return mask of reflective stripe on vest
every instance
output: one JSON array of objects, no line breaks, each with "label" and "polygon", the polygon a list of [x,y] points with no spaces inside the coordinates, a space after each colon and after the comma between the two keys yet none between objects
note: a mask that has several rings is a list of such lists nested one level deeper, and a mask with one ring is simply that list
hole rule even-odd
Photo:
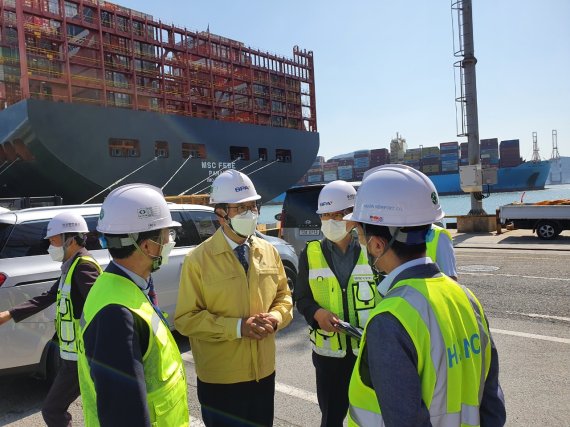
[{"label": "reflective stripe on vest", "polygon": [[[481,305],[469,290],[446,277],[436,278],[412,279],[401,281],[394,286],[371,315],[371,319],[380,313],[389,312],[399,320],[410,336],[418,354],[418,374],[421,380],[422,398],[428,408],[432,425],[444,427],[479,426],[479,408],[490,363],[489,333]],[[362,351],[358,356],[349,387],[349,425],[365,426],[372,425],[383,425],[381,413],[374,390],[362,381],[360,370],[367,368],[361,362]],[[366,328],[362,341],[366,342]]]},{"label": "reflective stripe on vest", "polygon": [[78,369],[85,423],[86,427],[99,426],[96,389],[90,374],[90,366],[86,356],[82,337],[90,323],[100,310],[111,304],[122,305],[138,316],[148,325],[150,333],[148,347],[142,358],[146,389],[146,395],[150,420],[153,427],[189,426],[189,417],[187,399],[187,387],[183,362],[177,345],[170,331],[155,310],[147,297],[137,285],[125,277],[103,271],[91,289],[86,302],[81,321],[81,332],[78,345]]},{"label": "reflective stripe on vest", "polygon": [[100,274],[102,270],[98,263],[91,256],[80,256],[73,262],[66,275],[61,277],[58,289],[56,303],[56,310],[55,327],[58,338],[61,359],[76,361],[77,357],[76,337],[80,329],[78,319],[74,318],[73,304],[71,297],[71,284],[74,271],[77,265],[81,262],[89,262],[95,266]]},{"label": "reflective stripe on vest", "polygon": [[441,235],[443,233],[447,235],[452,242],[453,239],[451,233],[446,229],[432,224],[431,229],[428,233],[426,243],[426,256],[431,258],[434,263],[437,263],[437,254],[438,242]]},{"label": "reflective stripe on vest", "polygon": [[[377,291],[374,277],[365,252],[361,250],[360,255],[349,279],[347,289],[343,292],[337,278],[329,267],[322,251],[321,242],[317,241],[308,242],[307,250],[308,270],[308,279],[313,297],[319,306],[335,314],[340,318],[359,328],[364,328],[371,312],[381,298]],[[346,356],[347,338],[345,334],[309,328],[309,333],[313,351],[320,355],[341,358]],[[359,341],[352,339],[351,344],[354,355],[358,354]],[[344,312],[343,295],[347,298],[348,311],[348,319]]]}]

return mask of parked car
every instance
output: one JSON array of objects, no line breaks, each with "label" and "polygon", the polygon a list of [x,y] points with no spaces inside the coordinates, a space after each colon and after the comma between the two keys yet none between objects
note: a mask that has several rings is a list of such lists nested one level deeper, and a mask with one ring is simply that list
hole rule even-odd
[{"label": "parked car", "polygon": [[[111,260],[107,250],[101,248],[96,230],[101,205],[75,205],[34,208],[0,213],[0,311],[7,310],[49,289],[59,277],[61,263],[52,261],[47,252],[49,242],[44,239],[49,220],[59,213],[72,209],[84,216],[90,231],[87,236],[87,249],[104,268]],[[55,305],[19,323],[10,322],[0,327],[0,374],[32,373],[42,377],[49,376],[57,365],[57,349],[47,345],[54,334]],[[173,330],[174,312],[177,299],[180,272],[184,257],[194,247],[211,236],[220,225],[211,207],[199,205],[187,205],[168,203],[173,219],[183,224],[176,231],[176,245],[171,252],[168,264],[153,274],[160,307],[166,313],[169,325]],[[295,282],[297,273],[297,256],[292,246],[280,239],[257,233],[258,237],[265,239],[276,247],[280,254],[291,288]]]},{"label": "parked car", "polygon": [[[283,239],[294,247],[295,251],[299,256],[308,241],[321,239],[323,237],[320,229],[321,225],[320,217],[316,212],[318,204],[318,196],[325,184],[314,184],[304,186],[292,187],[286,191],[285,197],[281,214],[276,214],[276,219],[281,222],[279,237]],[[361,182],[349,182],[357,189]]]}]

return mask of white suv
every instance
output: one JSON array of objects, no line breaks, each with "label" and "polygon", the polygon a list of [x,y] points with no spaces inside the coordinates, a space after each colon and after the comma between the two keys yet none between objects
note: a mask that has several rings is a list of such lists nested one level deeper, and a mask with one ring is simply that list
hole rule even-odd
[{"label": "white suv", "polygon": [[[0,213],[0,311],[7,310],[48,290],[60,276],[61,263],[52,261],[47,252],[49,242],[44,239],[49,220],[59,213],[72,209],[84,217],[90,231],[87,238],[87,248],[103,268],[109,263],[110,257],[107,250],[100,248],[96,227],[101,205],[74,205],[35,208]],[[0,374],[34,373],[41,377],[51,376],[57,365],[57,349],[47,345],[54,334],[55,305],[18,323],[10,322],[0,327]],[[153,274],[160,307],[168,315],[167,319],[172,330],[182,261],[190,249],[211,236],[220,225],[211,207],[198,205],[169,204],[173,220],[183,224],[176,232],[176,245],[169,256],[169,263]],[[258,237],[263,238],[274,245],[280,253],[291,287],[295,282],[297,271],[297,257],[292,246],[280,239],[257,233]]]}]

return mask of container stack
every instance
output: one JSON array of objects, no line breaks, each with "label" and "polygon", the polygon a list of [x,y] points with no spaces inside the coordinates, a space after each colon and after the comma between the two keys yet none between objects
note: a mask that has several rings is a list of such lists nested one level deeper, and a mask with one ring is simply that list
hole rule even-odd
[{"label": "container stack", "polygon": [[468,143],[466,142],[460,144],[460,165],[462,166],[467,165],[469,164],[468,149]]},{"label": "container stack", "polygon": [[420,148],[413,148],[415,149],[410,149],[405,152],[404,157],[402,162],[403,164],[414,168],[418,170],[420,170],[422,149]]},{"label": "container stack", "polygon": [[323,181],[323,170],[322,168],[316,169],[318,168],[311,168],[307,173],[307,183],[310,184],[318,183]]},{"label": "container stack", "polygon": [[497,168],[499,165],[499,163],[498,138],[492,138],[490,139],[480,139],[480,152],[481,164],[483,168],[493,167]]},{"label": "container stack", "polygon": [[390,155],[389,150],[385,148],[379,149],[374,149],[370,151],[370,168],[372,168],[386,164],[390,163]]},{"label": "container stack", "polygon": [[511,167],[515,167],[521,164],[522,160],[520,156],[520,148],[519,139],[513,140],[507,140],[501,141],[500,146],[500,168]]},{"label": "container stack", "polygon": [[421,151],[421,171],[427,174],[436,174],[440,172],[440,164],[441,160],[440,155],[440,148],[436,146],[432,147],[424,147]]},{"label": "container stack", "polygon": [[323,181],[326,182],[330,182],[336,180],[337,180],[338,162],[328,162],[323,164]]},{"label": "container stack", "polygon": [[440,144],[440,148],[441,170],[442,173],[457,173],[459,166],[459,145],[457,141],[452,142],[445,142]]},{"label": "container stack", "polygon": [[354,180],[361,181],[364,174],[370,167],[370,150],[360,150],[354,152]]},{"label": "container stack", "polygon": [[354,159],[341,159],[338,161],[337,174],[338,179],[348,181],[352,181],[354,178]]}]

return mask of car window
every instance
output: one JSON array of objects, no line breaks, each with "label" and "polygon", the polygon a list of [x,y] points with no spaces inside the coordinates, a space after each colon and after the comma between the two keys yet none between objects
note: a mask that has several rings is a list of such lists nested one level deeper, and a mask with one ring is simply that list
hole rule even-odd
[{"label": "car window", "polygon": [[220,225],[218,218],[213,212],[209,211],[204,211],[197,210],[186,212],[191,218],[195,226],[202,242],[212,236],[219,227]]},{"label": "car window", "polygon": [[322,187],[321,185],[301,190],[288,191],[284,200],[283,211],[285,215],[284,221],[282,223],[282,227],[293,228],[301,227],[309,225],[316,226],[314,225],[320,226],[320,218],[316,213],[318,202],[318,196]]},{"label": "car window", "polygon": [[83,217],[86,221],[89,231],[87,234],[86,244],[86,248],[88,251],[102,249],[99,240],[99,234],[96,229],[97,224],[98,220],[98,216],[93,216],[89,217]]},{"label": "car window", "polygon": [[173,220],[179,222],[182,226],[176,229],[176,234],[175,241],[177,247],[197,245],[201,243],[201,238],[200,240],[199,234],[193,222],[186,211],[171,211],[171,215]]},{"label": "car window", "polygon": [[8,239],[13,228],[13,224],[9,223],[0,223],[0,254],[3,247],[4,249],[5,244]]},{"label": "car window", "polygon": [[25,222],[15,225],[11,234],[8,240],[4,246],[0,255],[0,258],[10,258],[26,256],[41,255],[47,254],[47,250],[49,246],[49,241],[44,239],[46,232],[48,221]]}]

